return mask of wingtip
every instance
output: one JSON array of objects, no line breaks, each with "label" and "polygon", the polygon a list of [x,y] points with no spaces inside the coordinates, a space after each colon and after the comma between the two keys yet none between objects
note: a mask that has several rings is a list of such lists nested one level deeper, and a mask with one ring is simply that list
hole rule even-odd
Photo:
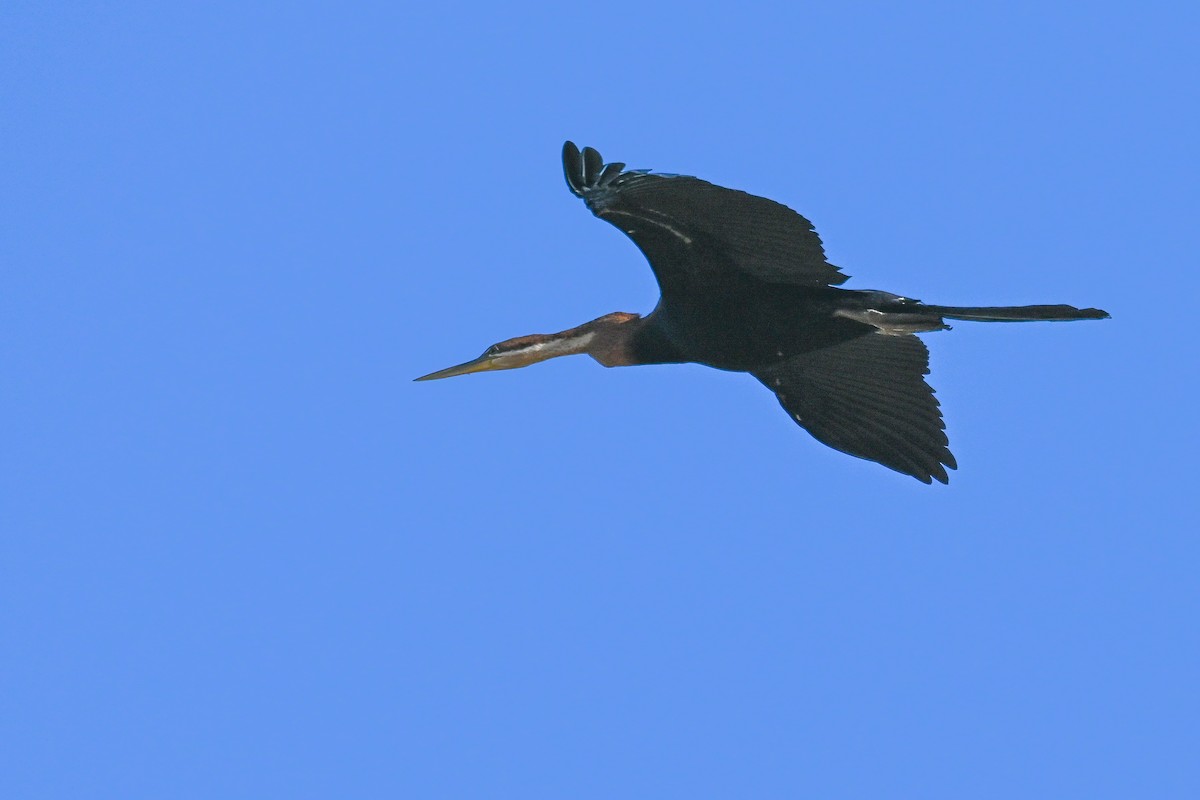
[{"label": "wingtip", "polygon": [[601,155],[596,149],[589,146],[582,149],[582,154],[584,178],[584,182],[585,186],[594,186],[599,178],[603,169],[603,159]]},{"label": "wingtip", "polygon": [[562,154],[563,166],[565,179],[572,194],[581,197],[584,187],[584,163],[582,155],[578,147],[572,141],[568,140],[563,145]]},{"label": "wingtip", "polygon": [[606,165],[601,155],[595,148],[589,147],[578,148],[573,141],[568,140],[564,142],[562,153],[564,174],[571,192],[578,197],[583,197],[588,191],[611,185],[621,174],[626,164],[618,162]]},{"label": "wingtip", "polygon": [[949,481],[949,475],[947,468],[951,470],[955,469],[954,466],[939,463],[937,469],[917,472],[902,470],[896,470],[913,478],[926,485],[932,485],[935,481],[943,485],[948,485]]}]

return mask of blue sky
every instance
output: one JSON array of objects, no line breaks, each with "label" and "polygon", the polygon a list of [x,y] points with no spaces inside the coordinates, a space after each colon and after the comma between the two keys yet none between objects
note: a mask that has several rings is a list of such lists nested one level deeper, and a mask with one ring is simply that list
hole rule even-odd
[{"label": "blue sky", "polygon": [[[0,576],[0,794],[7,798],[1200,797],[1196,531],[1197,66],[1194,11],[1182,3],[798,3],[708,11],[692,3],[471,6],[379,3],[12,3],[0,10],[2,480]],[[817,445],[752,378],[690,366],[605,370],[584,357],[429,384],[411,378],[473,357],[496,340],[570,327],[613,310],[649,312],[657,289],[638,251],[566,192],[557,155],[566,137],[634,166],[687,173],[784,201],[812,219],[850,283],[948,304],[1068,303],[1109,309],[1106,323],[957,326],[926,338],[959,472],[933,488]]]}]

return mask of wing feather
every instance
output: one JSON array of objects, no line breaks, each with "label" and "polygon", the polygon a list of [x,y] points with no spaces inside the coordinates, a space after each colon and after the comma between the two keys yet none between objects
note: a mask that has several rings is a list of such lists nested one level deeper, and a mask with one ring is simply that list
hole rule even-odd
[{"label": "wing feather", "polygon": [[594,214],[624,231],[646,255],[662,286],[669,275],[711,268],[714,263],[764,282],[814,286],[839,285],[849,277],[827,261],[820,238],[809,221],[791,209],[772,200],[715,185],[694,177],[651,173],[643,170],[624,170],[624,164],[604,164],[599,152],[590,147],[580,150],[568,140],[563,147],[564,174],[572,193],[584,199]]},{"label": "wing feather", "polygon": [[929,484],[934,479],[947,484],[947,469],[957,468],[950,450],[939,405],[924,376],[928,374],[928,350],[916,336],[908,335],[895,336],[872,333],[828,348],[795,357],[752,374],[776,394],[780,403],[793,419],[820,441],[845,453],[876,462]]}]

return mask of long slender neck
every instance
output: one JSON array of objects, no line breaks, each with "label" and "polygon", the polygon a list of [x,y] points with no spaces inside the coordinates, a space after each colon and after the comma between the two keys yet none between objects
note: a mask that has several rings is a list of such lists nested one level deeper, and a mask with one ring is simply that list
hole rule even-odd
[{"label": "long slender neck", "polygon": [[635,335],[646,323],[639,315],[626,312],[614,312],[556,335],[564,345],[568,345],[573,353],[586,353],[606,367],[627,366],[639,363],[634,345]]},{"label": "long slender neck", "polygon": [[578,354],[587,354],[606,367],[661,363],[677,363],[685,360],[656,327],[654,315],[644,318],[632,313],[614,312],[576,327],[554,334],[535,334],[512,339],[495,346],[502,350],[498,357],[505,360],[505,364],[492,367],[502,369],[519,367],[556,357]]},{"label": "long slender neck", "polygon": [[592,336],[580,352],[586,352],[605,367],[671,363],[680,363],[688,360],[668,338],[659,323],[658,311],[646,317],[620,312],[609,314],[573,330]]}]

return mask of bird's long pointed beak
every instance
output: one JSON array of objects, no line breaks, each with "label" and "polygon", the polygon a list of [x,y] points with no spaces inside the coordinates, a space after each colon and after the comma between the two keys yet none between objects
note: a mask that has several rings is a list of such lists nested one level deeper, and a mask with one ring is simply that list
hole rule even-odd
[{"label": "bird's long pointed beak", "polygon": [[426,381],[447,378],[479,372],[497,369],[493,358],[486,356],[481,356],[476,359],[468,362],[431,373],[413,380],[418,381]]}]

